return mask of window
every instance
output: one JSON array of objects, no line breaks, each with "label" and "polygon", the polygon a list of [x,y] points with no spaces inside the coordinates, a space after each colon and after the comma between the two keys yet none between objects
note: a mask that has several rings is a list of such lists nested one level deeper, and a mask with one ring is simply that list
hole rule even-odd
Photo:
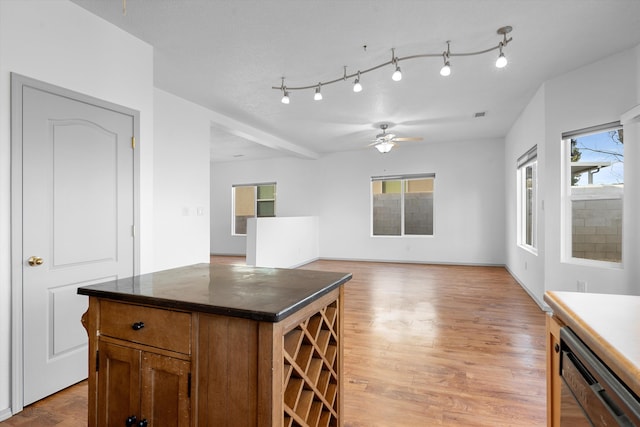
[{"label": "window", "polygon": [[624,176],[624,150],[623,131],[619,123],[613,123],[563,135],[563,143],[565,162],[565,227],[564,238],[565,258],[573,260],[586,260],[619,264],[622,260],[622,232]]},{"label": "window", "polygon": [[433,235],[434,198],[433,200],[435,174],[422,174],[418,175],[412,175],[385,177],[372,177],[371,181],[372,203],[372,235],[377,236]]},{"label": "window", "polygon": [[237,235],[246,235],[247,225],[247,219],[255,217],[275,217],[276,183],[265,183],[263,184],[239,185],[233,187],[233,217],[232,234]]},{"label": "window", "polygon": [[518,222],[518,244],[523,247],[536,253],[537,243],[537,216],[536,211],[537,189],[537,146],[534,146],[517,160],[517,181],[518,189],[517,193],[518,201],[517,208]]}]

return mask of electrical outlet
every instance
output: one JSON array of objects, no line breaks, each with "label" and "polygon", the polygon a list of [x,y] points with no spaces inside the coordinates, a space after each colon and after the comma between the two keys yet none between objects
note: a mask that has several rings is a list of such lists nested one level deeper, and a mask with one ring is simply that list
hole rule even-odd
[{"label": "electrical outlet", "polygon": [[587,282],[582,280],[578,280],[577,283],[577,288],[578,292],[583,292],[583,293],[587,292]]}]

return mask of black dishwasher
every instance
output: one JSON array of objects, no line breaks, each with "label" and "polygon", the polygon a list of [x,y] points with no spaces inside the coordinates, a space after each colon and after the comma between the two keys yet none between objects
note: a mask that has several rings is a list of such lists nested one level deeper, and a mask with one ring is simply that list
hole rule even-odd
[{"label": "black dishwasher", "polygon": [[640,399],[624,385],[588,347],[567,327],[563,327],[560,331],[561,350],[560,365],[560,374],[563,378],[561,406],[561,427],[591,426],[597,427],[604,426],[633,426],[640,427]]}]

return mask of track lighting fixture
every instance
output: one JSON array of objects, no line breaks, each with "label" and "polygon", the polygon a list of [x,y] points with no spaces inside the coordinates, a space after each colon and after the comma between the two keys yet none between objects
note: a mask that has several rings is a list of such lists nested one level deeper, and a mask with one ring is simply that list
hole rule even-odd
[{"label": "track lighting fixture", "polygon": [[321,86],[337,83],[341,81],[345,81],[354,77],[353,91],[358,92],[362,91],[362,86],[360,82],[361,75],[384,67],[388,65],[392,65],[396,68],[391,78],[395,81],[402,80],[402,73],[399,66],[399,62],[418,58],[443,57],[444,64],[440,71],[441,76],[447,76],[451,74],[450,58],[457,56],[473,56],[485,54],[493,51],[498,50],[499,54],[495,64],[497,68],[502,68],[506,66],[508,61],[502,50],[512,41],[512,38],[507,36],[512,30],[512,26],[505,26],[497,29],[497,33],[504,38],[496,45],[480,51],[455,53],[451,52],[450,47],[450,41],[447,41],[447,50],[442,53],[428,53],[399,57],[395,56],[395,48],[392,48],[392,57],[390,61],[362,70],[358,70],[357,73],[347,74],[347,67],[344,65],[344,74],[342,77],[312,85],[292,87],[285,87],[283,77],[281,86],[273,86],[272,89],[280,90],[283,92],[282,103],[289,104],[289,91],[315,89],[314,99],[318,100],[323,98],[320,92]]},{"label": "track lighting fixture", "polygon": [[353,91],[357,93],[362,91],[362,86],[360,83],[360,73],[359,70],[353,86]]}]

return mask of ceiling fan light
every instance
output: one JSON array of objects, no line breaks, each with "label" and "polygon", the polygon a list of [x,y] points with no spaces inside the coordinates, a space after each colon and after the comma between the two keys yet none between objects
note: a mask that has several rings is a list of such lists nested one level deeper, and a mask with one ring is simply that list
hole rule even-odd
[{"label": "ceiling fan light", "polygon": [[388,153],[393,148],[395,144],[392,142],[388,141],[384,141],[379,143],[373,146],[381,153]]},{"label": "ceiling fan light", "polygon": [[357,93],[362,91],[362,86],[359,81],[360,80],[356,78],[356,79],[353,86],[353,91]]},{"label": "ceiling fan light", "polygon": [[314,100],[318,101],[323,99],[323,97],[320,90],[320,86],[319,86],[315,89]]},{"label": "ceiling fan light", "polygon": [[392,79],[395,81],[400,81],[402,78],[402,74],[401,70],[399,66],[396,66],[396,68],[392,76]]},{"label": "ceiling fan light", "polygon": [[284,94],[282,98],[281,97],[281,102],[284,104],[288,104],[290,103],[290,99],[289,96],[288,91],[284,91]]},{"label": "ceiling fan light", "polygon": [[495,66],[498,68],[504,68],[508,63],[507,59],[504,54],[501,51],[496,61]]},{"label": "ceiling fan light", "polygon": [[440,74],[442,76],[449,76],[451,73],[451,69],[449,61],[446,61],[442,68],[441,67]]}]

